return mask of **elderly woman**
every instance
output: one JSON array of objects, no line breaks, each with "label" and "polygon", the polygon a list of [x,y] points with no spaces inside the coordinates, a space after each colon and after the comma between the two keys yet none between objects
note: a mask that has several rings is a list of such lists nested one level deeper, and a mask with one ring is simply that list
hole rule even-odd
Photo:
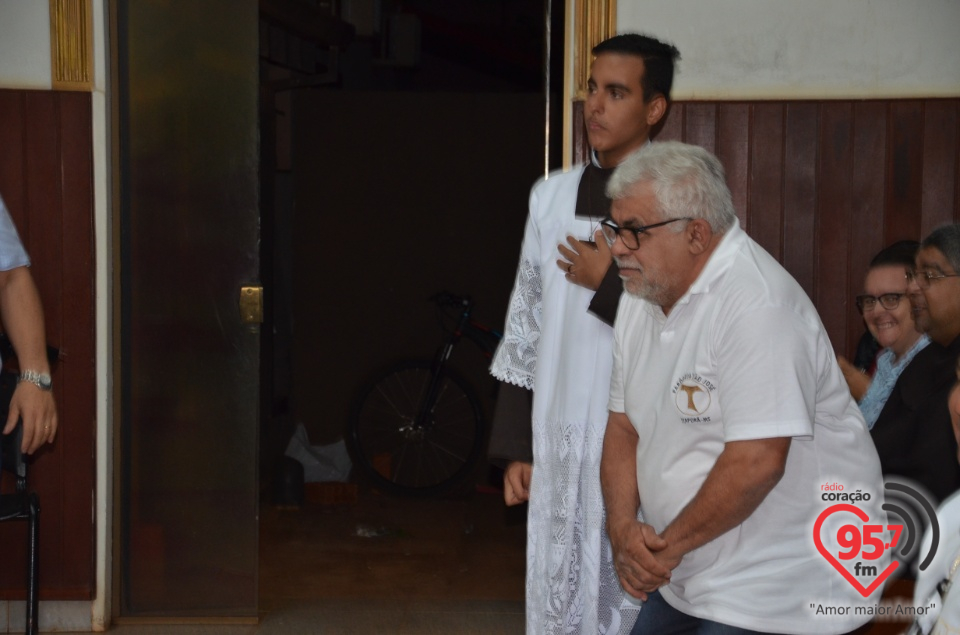
[{"label": "elderly woman", "polygon": [[929,337],[917,331],[912,315],[910,302],[906,294],[907,286],[905,272],[913,269],[915,257],[919,244],[913,241],[900,241],[880,251],[872,260],[864,282],[864,294],[857,296],[856,303],[869,331],[881,346],[876,362],[876,371],[858,404],[870,429],[874,427],[900,375],[918,353],[930,343]]},{"label": "elderly woman", "polygon": [[873,429],[901,373],[921,350],[929,344],[929,338],[916,330],[906,289],[905,271],[914,267],[914,260],[919,244],[913,241],[901,241],[882,250],[872,260],[864,282],[864,294],[857,296],[856,303],[869,331],[882,347],[876,361],[876,370],[872,380],[859,372],[844,358],[839,360],[852,393],[856,398],[869,428]]},{"label": "elderly woman", "polygon": [[916,333],[904,273],[907,268],[913,270],[912,257],[917,245],[898,243],[878,253],[872,262],[865,282],[865,293],[856,299],[869,329],[884,347],[877,358],[877,369],[865,395],[859,402],[880,460],[883,476],[907,479],[935,501],[941,501],[960,487],[960,473],[952,431],[940,414],[946,407],[946,394],[950,386],[950,377],[945,378],[945,368],[951,377],[954,361],[943,347]]}]

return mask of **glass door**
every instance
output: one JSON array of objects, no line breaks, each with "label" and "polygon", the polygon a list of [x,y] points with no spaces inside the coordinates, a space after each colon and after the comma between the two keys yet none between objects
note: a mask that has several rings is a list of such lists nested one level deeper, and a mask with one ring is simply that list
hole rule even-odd
[{"label": "glass door", "polygon": [[121,404],[118,507],[120,521],[119,608],[120,616],[257,616],[258,507],[257,444],[259,401],[259,325],[257,320],[259,248],[258,171],[258,5],[256,0],[140,0],[116,2],[115,26],[118,86],[121,275]]}]

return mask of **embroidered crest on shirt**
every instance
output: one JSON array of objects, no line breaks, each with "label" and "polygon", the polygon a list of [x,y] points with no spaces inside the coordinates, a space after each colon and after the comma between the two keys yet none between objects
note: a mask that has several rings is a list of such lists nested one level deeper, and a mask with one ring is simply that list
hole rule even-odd
[{"label": "embroidered crest on shirt", "polygon": [[717,388],[710,381],[695,373],[686,373],[675,382],[672,391],[675,398],[675,405],[682,416],[681,423],[692,423],[709,422],[711,417],[703,415],[709,410],[712,399],[711,393]]}]

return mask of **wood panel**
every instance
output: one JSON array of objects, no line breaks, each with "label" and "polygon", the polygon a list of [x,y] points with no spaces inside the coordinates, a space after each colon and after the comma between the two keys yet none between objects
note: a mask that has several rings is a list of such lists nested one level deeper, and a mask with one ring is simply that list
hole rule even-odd
[{"label": "wood panel", "polygon": [[783,177],[784,187],[783,211],[784,221],[784,239],[783,264],[810,296],[814,297],[816,276],[815,264],[818,251],[815,239],[817,227],[817,191],[819,184],[819,174],[817,168],[818,145],[819,109],[816,104],[804,102],[786,105],[784,155]]},{"label": "wood panel", "polygon": [[752,109],[752,132],[749,139],[749,151],[750,155],[746,213],[749,220],[747,229],[757,242],[776,258],[782,261],[783,219],[783,203],[782,198],[784,143],[784,106],[778,103],[756,104]]},{"label": "wood panel", "polygon": [[813,299],[837,351],[850,356],[864,327],[852,300],[859,293],[869,261],[880,248],[902,239],[920,240],[938,225],[960,221],[960,98],[856,101],[675,102],[656,139],[681,140],[710,149],[723,161],[741,226],[785,266]]},{"label": "wood panel", "polygon": [[[924,109],[924,118],[921,190],[921,234],[926,235],[939,225],[951,222],[950,211],[958,208],[958,193],[960,186],[958,159],[960,152],[960,126],[958,122],[960,111],[957,101],[940,101],[928,103]],[[943,185],[951,182],[955,185],[952,189]]]},{"label": "wood panel", "polygon": [[884,212],[884,233],[893,240],[915,238],[921,234],[921,202],[923,163],[923,128],[922,105],[917,99],[891,103],[889,116],[890,148],[886,187],[888,199]]},{"label": "wood panel", "polygon": [[[94,534],[91,513],[94,479],[95,363],[94,318],[94,259],[92,169],[91,102],[90,94],[43,91],[0,90],[0,148],[0,189],[32,260],[31,270],[44,305],[47,341],[61,348],[61,359],[53,373],[60,423],[58,440],[36,454],[29,479],[41,498],[41,599],[89,599],[93,592]],[[19,545],[25,545],[26,527],[21,523],[1,523],[0,544],[5,545],[4,567],[0,567],[0,599],[23,599],[26,558],[21,559]]]},{"label": "wood panel", "polygon": [[830,334],[834,345],[839,350],[846,350],[846,316],[852,303],[847,292],[849,276],[847,247],[850,241],[850,212],[852,197],[850,186],[853,164],[853,107],[849,102],[832,102],[824,105],[821,110],[819,137],[819,186],[817,190],[817,239],[818,247],[815,265],[816,278],[814,299],[822,321]]},{"label": "wood panel", "polygon": [[[856,239],[849,241],[849,269],[846,296],[849,300],[863,292],[862,285],[870,261],[877,252],[889,243],[885,239],[882,223],[877,222],[878,215],[884,209],[884,180],[885,176],[887,131],[885,123],[888,106],[881,102],[861,102],[853,104],[853,162],[851,180],[851,229]],[[847,320],[847,342],[853,346],[863,334],[863,323],[859,320]],[[849,306],[846,312],[848,317],[857,311]]]}]

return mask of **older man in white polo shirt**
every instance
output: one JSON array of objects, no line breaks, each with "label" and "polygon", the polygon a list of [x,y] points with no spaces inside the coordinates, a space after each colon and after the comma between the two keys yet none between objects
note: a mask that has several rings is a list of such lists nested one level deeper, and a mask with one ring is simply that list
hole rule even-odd
[{"label": "older man in white polo shirt", "polygon": [[[810,300],[790,274],[739,228],[721,163],[701,147],[661,142],[634,154],[616,170],[607,189],[613,200],[612,219],[603,224],[626,289],[615,325],[614,365],[601,472],[610,536],[619,577],[627,593],[648,600],[633,633],[845,633],[870,619],[854,609],[877,603],[883,580],[865,595],[823,553],[838,561],[837,528],[860,534],[863,521],[848,508],[827,512],[836,489],[867,494],[871,501],[853,500],[872,523],[884,523],[879,507],[883,496],[879,462],[863,420],[843,380],[826,333]],[[878,575],[887,569],[886,554],[873,549],[859,554],[858,564],[872,566]],[[814,539],[816,520],[830,516],[821,537]],[[645,521],[636,521],[638,505]]]}]

